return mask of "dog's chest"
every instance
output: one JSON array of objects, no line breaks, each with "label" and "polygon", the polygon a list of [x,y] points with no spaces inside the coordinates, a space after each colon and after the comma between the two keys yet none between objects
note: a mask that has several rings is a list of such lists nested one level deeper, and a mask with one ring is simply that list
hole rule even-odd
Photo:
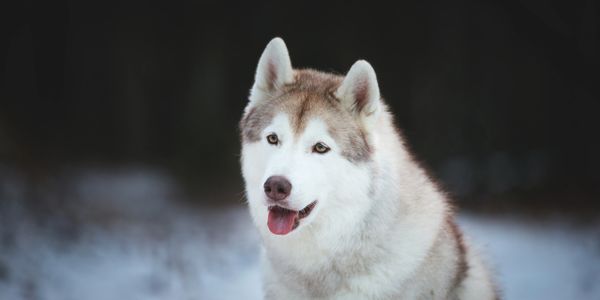
[{"label": "dog's chest", "polygon": [[[325,261],[321,260],[305,258],[304,265],[300,268],[296,266],[292,266],[282,261],[271,261],[272,273],[268,275],[273,277],[274,281],[279,281],[288,290],[287,293],[297,294],[299,298],[321,298],[334,299],[338,298],[343,299],[342,295],[356,295],[368,290],[387,290],[381,285],[386,283],[377,279],[377,274],[387,273],[385,270],[385,264],[381,263],[375,256],[357,252],[336,256]],[[320,261],[320,263],[315,263],[315,261]]]}]

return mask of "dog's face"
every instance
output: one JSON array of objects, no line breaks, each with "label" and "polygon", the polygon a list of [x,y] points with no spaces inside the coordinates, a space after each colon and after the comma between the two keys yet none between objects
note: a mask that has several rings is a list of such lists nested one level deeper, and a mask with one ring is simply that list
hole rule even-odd
[{"label": "dog's face", "polygon": [[380,110],[379,92],[374,71],[368,63],[360,61],[353,66],[346,77],[337,76],[308,70],[293,70],[286,47],[281,39],[274,39],[267,46],[260,59],[248,106],[240,123],[242,142],[242,170],[246,185],[246,191],[252,216],[259,229],[266,234],[285,235],[298,232],[314,223],[320,226],[339,226],[363,214],[369,208],[368,197],[371,182],[369,166],[372,156],[369,131]]}]

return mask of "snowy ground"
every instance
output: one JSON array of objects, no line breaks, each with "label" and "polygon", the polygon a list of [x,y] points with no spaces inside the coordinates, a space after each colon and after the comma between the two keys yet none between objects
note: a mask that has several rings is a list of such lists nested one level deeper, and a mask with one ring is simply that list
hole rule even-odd
[{"label": "snowy ground", "polygon": [[[41,189],[41,194],[53,197],[64,194],[70,199],[66,204],[56,199],[48,203],[61,203],[58,211],[32,213],[18,200],[32,196],[18,176],[0,174],[0,299],[58,299],[62,300],[99,299],[261,299],[258,259],[259,240],[244,207],[199,209],[188,207],[172,199],[177,197],[175,184],[164,174],[145,170],[127,170],[119,172],[86,172],[69,175],[68,184],[57,190],[53,188]],[[516,218],[461,215],[460,222],[465,231],[477,242],[498,275],[499,284],[505,299],[600,299],[600,224],[581,226],[562,219],[536,221]]]},{"label": "snowy ground", "polygon": [[504,217],[496,218],[468,215],[461,215],[459,221],[466,233],[478,244],[481,251],[486,254],[488,263],[495,271],[504,299],[600,299],[600,222],[593,226],[578,226],[561,219],[538,221]]}]

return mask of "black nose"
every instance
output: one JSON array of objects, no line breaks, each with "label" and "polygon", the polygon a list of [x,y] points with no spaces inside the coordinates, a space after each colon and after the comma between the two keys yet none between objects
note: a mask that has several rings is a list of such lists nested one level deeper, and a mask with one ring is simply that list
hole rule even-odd
[{"label": "black nose", "polygon": [[291,183],[283,176],[270,176],[264,184],[264,191],[268,198],[275,201],[279,201],[285,199],[290,194],[292,187]]}]

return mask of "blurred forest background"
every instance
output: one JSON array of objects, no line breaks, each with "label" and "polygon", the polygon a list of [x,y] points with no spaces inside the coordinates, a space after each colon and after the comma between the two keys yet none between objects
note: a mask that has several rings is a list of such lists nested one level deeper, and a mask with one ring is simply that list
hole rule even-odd
[{"label": "blurred forest background", "polygon": [[357,59],[367,59],[375,68],[383,94],[416,155],[460,205],[459,223],[482,247],[505,299],[600,299],[600,95],[600,3],[596,0],[556,1],[512,0],[406,1],[238,1],[141,1],[9,0],[0,2],[0,299],[58,299],[260,299],[259,240],[243,203],[243,182],[239,171],[239,123],[260,54],[271,37],[280,36],[286,40],[294,67],[345,73]]},{"label": "blurred forest background", "polygon": [[[294,66],[345,73],[356,59],[364,58],[372,63],[378,75],[383,93],[416,154],[461,202],[500,208],[506,203],[537,207],[597,209],[600,183],[600,143],[598,138],[600,103],[600,34],[599,5],[595,0],[569,1],[403,1],[378,2],[349,1],[309,2],[297,5],[276,1],[270,3],[252,1],[208,3],[197,1],[6,1],[1,5],[0,32],[0,156],[2,164],[37,174],[52,175],[57,169],[93,163],[97,165],[148,164],[164,167],[182,179],[194,191],[223,193],[222,186],[242,191],[238,160],[239,146],[237,125],[251,85],[257,60],[266,43],[274,36],[282,36],[288,45]],[[234,200],[227,194],[218,201]]]}]

